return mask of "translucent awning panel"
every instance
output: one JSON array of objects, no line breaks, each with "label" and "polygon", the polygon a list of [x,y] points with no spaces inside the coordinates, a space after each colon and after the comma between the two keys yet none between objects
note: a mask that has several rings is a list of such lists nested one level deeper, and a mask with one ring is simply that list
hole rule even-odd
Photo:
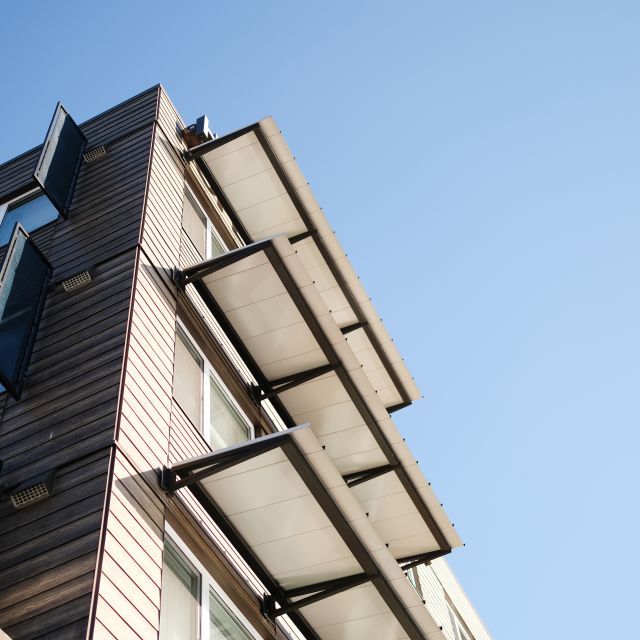
[{"label": "translucent awning panel", "polygon": [[458,537],[351,348],[335,322],[302,262],[284,235],[259,242],[185,269],[178,275],[183,285],[193,283],[221,322],[260,382],[257,398],[275,398],[294,424],[308,424],[342,477],[349,482],[356,497],[371,515],[371,522],[397,560],[449,550],[461,544]]},{"label": "translucent awning panel", "polygon": [[272,594],[265,602],[265,612],[273,617],[286,613],[308,636],[329,640],[361,638],[403,640],[407,638],[445,640],[440,630],[319,442],[308,426],[300,426],[186,461],[164,471],[165,487],[172,492],[187,486],[214,517]]},{"label": "translucent awning panel", "polygon": [[[353,350],[364,373],[369,379],[383,405],[387,408],[401,406],[419,398],[420,393],[340,244],[336,238],[287,144],[272,118],[267,118],[244,129],[206,143],[191,150],[191,158],[201,158],[223,192],[237,219],[250,241],[258,241],[282,233],[294,243],[299,257],[338,327],[349,332],[347,336],[354,344]],[[361,325],[357,335],[352,335],[349,330]]]}]

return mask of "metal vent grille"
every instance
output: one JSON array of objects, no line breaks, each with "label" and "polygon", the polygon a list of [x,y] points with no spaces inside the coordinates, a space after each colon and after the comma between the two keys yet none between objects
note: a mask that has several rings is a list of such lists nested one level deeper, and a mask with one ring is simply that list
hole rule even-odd
[{"label": "metal vent grille", "polygon": [[37,484],[23,489],[12,494],[11,498],[13,505],[16,509],[19,509],[49,496],[49,493],[43,481]]},{"label": "metal vent grille", "polygon": [[11,500],[15,509],[21,509],[46,498],[52,495],[55,478],[55,470],[50,472],[36,477],[24,482],[15,488],[11,494]]},{"label": "metal vent grille", "polygon": [[93,148],[87,151],[83,156],[84,162],[89,163],[96,161],[106,155],[107,151],[106,146],[102,145]]},{"label": "metal vent grille", "polygon": [[62,281],[62,285],[65,291],[68,292],[89,284],[92,280],[90,273],[86,270],[80,272],[75,274],[68,278]]}]

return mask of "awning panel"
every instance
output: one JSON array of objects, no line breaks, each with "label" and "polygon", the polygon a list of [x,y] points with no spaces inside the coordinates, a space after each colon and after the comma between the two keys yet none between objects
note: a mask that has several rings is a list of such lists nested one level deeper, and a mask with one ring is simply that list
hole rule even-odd
[{"label": "awning panel", "polygon": [[[268,464],[255,468],[244,469],[250,463],[240,463],[234,469],[235,473],[202,481],[202,486],[215,500],[269,572],[284,588],[289,589],[322,580],[333,579],[356,573],[362,570],[320,506],[287,457],[279,450],[280,460],[271,459]],[[290,513],[284,520],[280,519],[283,513]]]},{"label": "awning panel", "polygon": [[[308,423],[341,475],[350,478],[384,467],[395,480],[392,491],[403,496],[404,511],[394,516],[384,514],[371,521],[397,560],[439,551],[446,552],[460,543],[437,501],[429,488],[419,471],[415,473],[418,484],[406,472],[415,462],[354,353],[348,340],[338,328],[295,251],[285,237],[280,236],[251,245],[188,268],[181,273],[182,283],[194,282],[214,312],[218,313],[243,350],[257,380],[261,381],[260,398],[276,397],[293,424]],[[363,502],[386,497],[374,494],[379,481],[367,492],[354,493]],[[357,486],[367,486],[371,480]]]},{"label": "awning panel", "polygon": [[444,640],[440,631],[319,442],[308,427],[298,427],[183,462],[163,472],[165,488],[172,492],[187,486],[214,517],[239,551],[276,598],[277,604],[267,606],[270,616],[288,613],[308,636],[328,640],[367,637],[372,640],[413,639]]},{"label": "awning panel", "polygon": [[[325,640],[352,640],[358,638],[367,639],[380,638],[396,640],[403,640],[408,637],[401,625],[395,617],[389,613],[388,607],[372,585],[363,585],[331,597],[324,601],[308,606],[305,610],[305,616]],[[327,615],[327,610],[335,612],[330,619]]]},{"label": "awning panel", "polygon": [[[385,407],[402,406],[420,397],[420,393],[385,329],[368,296],[319,206],[307,182],[281,133],[272,118],[267,118],[256,124],[224,137],[213,140],[191,150],[191,157],[200,158],[222,191],[231,209],[230,213],[252,242],[282,234],[292,239],[301,260],[338,327],[342,329],[365,322],[363,333],[369,345],[355,352],[363,358],[360,363]],[[311,236],[303,239],[302,235],[310,232]]]}]

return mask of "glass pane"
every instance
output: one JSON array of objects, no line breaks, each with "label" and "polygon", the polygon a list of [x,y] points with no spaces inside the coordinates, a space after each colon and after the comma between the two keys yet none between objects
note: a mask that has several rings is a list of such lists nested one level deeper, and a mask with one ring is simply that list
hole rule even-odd
[{"label": "glass pane", "polygon": [[212,258],[220,255],[226,253],[226,249],[218,238],[217,234],[215,232],[212,227],[210,234],[210,254],[207,258]]},{"label": "glass pane", "polygon": [[409,568],[405,573],[409,581],[416,591],[422,599],[422,594],[421,587],[418,576],[416,568]]},{"label": "glass pane", "polygon": [[206,221],[200,207],[193,199],[189,192],[185,191],[183,203],[183,220],[182,225],[187,235],[202,258],[206,258]]},{"label": "glass pane", "polygon": [[160,640],[197,640],[199,636],[200,595],[200,575],[188,561],[171,543],[167,541],[164,551],[161,595]]},{"label": "glass pane", "polygon": [[250,437],[250,429],[228,398],[226,394],[219,386],[213,377],[210,377],[210,443],[213,449],[223,448],[232,444],[247,441]]},{"label": "glass pane", "polygon": [[53,205],[45,195],[39,193],[17,202],[9,206],[0,225],[0,245],[4,245],[8,243],[16,222],[20,222],[27,232],[31,232],[48,223],[57,219],[58,212]]},{"label": "glass pane", "polygon": [[246,630],[235,615],[212,589],[209,594],[210,630],[210,640],[254,640]]},{"label": "glass pane", "polygon": [[4,378],[5,385],[15,394],[19,395],[34,336],[34,332],[42,310],[43,293],[50,274],[50,267],[24,233],[18,233],[15,243],[11,245],[2,268],[2,281],[0,285],[0,372]]},{"label": "glass pane", "polygon": [[44,142],[39,160],[34,175],[35,180],[41,185],[57,208],[64,215],[75,185],[80,159],[86,140],[79,128],[59,102],[52,122]]},{"label": "glass pane", "polygon": [[188,339],[180,329],[176,336],[176,347],[173,386],[173,394],[178,404],[198,430],[202,432],[202,393],[203,363],[202,359],[193,348]]}]

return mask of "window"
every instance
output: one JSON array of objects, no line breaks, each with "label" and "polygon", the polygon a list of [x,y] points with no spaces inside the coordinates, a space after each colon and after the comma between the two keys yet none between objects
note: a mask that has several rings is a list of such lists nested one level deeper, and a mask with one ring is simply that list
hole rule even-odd
[{"label": "window", "polygon": [[466,627],[462,622],[451,606],[447,602],[447,607],[452,625],[453,630],[454,634],[455,640],[473,640]]},{"label": "window", "polygon": [[229,639],[234,640],[251,640],[251,636],[242,626],[237,617],[229,607],[211,587],[209,590],[209,618],[210,640],[225,640]]},{"label": "window", "polygon": [[253,438],[251,423],[229,393],[211,365],[183,326],[179,323],[176,333],[175,361],[173,394],[176,401],[185,414],[207,441],[213,449],[221,448]]},{"label": "window", "polygon": [[58,212],[51,202],[42,192],[38,190],[9,203],[0,206],[0,246],[6,245],[10,239],[16,223],[19,222],[25,230],[29,233],[57,219]]},{"label": "window", "polygon": [[87,140],[77,125],[62,105],[58,103],[42,147],[41,153],[33,175],[34,179],[40,186],[58,211],[66,218],[69,214],[69,210],[80,169]]},{"label": "window", "polygon": [[187,416],[198,430],[202,432],[202,400],[203,394],[202,385],[204,366],[204,361],[180,326],[177,331],[175,353],[174,386],[174,396]]},{"label": "window", "polygon": [[170,640],[197,639],[199,635],[199,608],[201,588],[201,575],[185,557],[174,546],[168,539],[164,546],[162,581],[161,586],[161,597],[160,638]]},{"label": "window", "polygon": [[160,640],[252,640],[259,637],[239,611],[220,589],[218,585],[169,527],[170,536],[165,540],[161,593]]},{"label": "window", "polygon": [[31,241],[22,227],[17,225],[0,272],[0,382],[16,399],[20,397],[30,357],[45,299],[51,268],[48,262]]},{"label": "window", "polygon": [[405,571],[405,575],[413,587],[422,600],[423,595],[420,581],[417,568],[413,567]]},{"label": "window", "polygon": [[226,252],[227,248],[217,232],[211,220],[206,214],[192,190],[187,187],[184,192],[183,209],[183,218],[182,225],[186,234],[201,257],[205,259],[209,259]]}]

